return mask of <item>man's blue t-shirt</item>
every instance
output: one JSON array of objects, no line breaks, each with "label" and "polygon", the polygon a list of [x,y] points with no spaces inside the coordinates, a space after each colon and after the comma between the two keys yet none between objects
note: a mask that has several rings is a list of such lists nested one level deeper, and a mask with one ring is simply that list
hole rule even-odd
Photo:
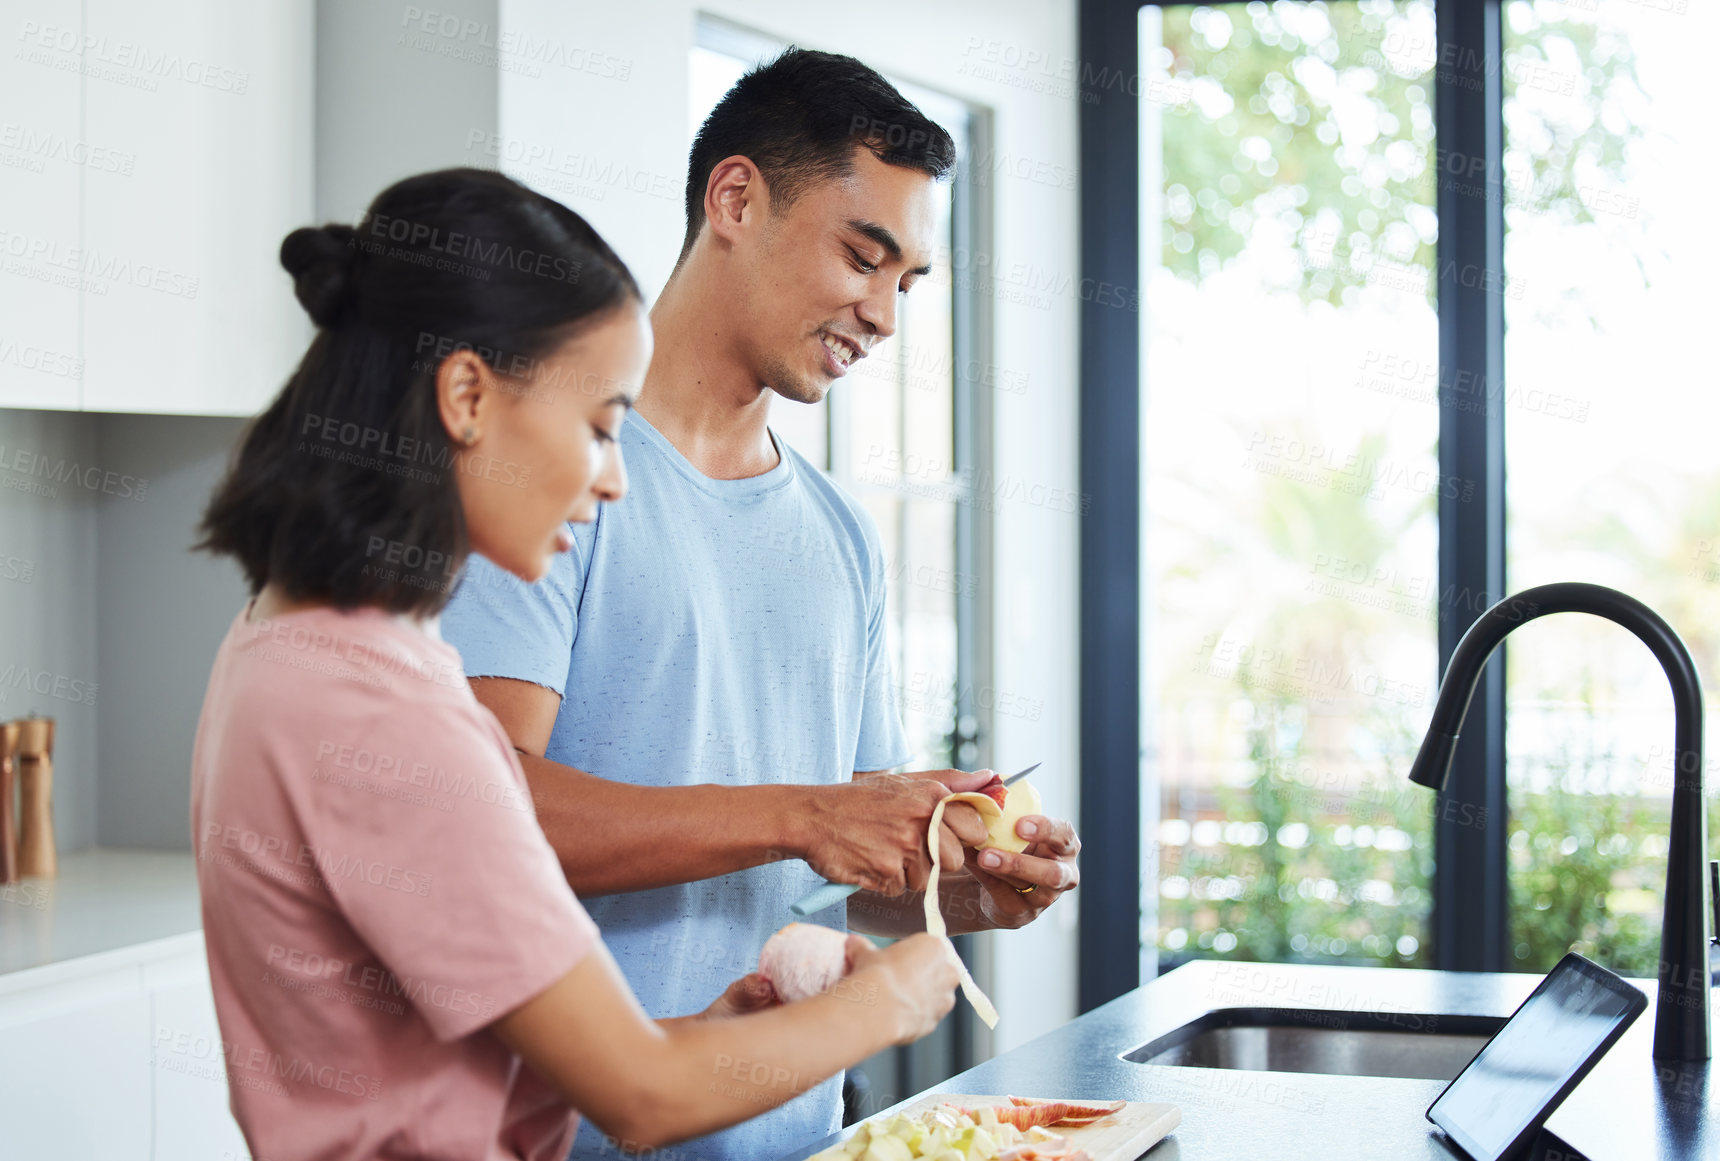
[{"label": "man's blue t-shirt", "polygon": [[[643,418],[628,417],[620,437],[631,489],[620,503],[602,506],[595,523],[573,526],[574,548],[556,557],[547,578],[530,586],[473,555],[442,618],[441,633],[460,651],[467,675],[511,677],[548,687],[563,696],[546,757],[608,779],[646,786],[838,783],[855,772],[900,766],[911,757],[893,698],[884,626],[885,567],[876,526],[858,503],[777,438],[780,464],[761,476],[736,480],[706,478]],[[788,905],[822,881],[803,861],[783,860],[702,882],[583,900],[631,986],[653,1018],[697,1013],[755,965],[764,940],[793,918]],[[676,1161],[760,1161],[816,1141],[840,1126],[840,1081],[836,1077],[782,1107],[732,1129],[662,1151]],[[586,1120],[573,1150],[573,1158],[615,1158],[619,1149]],[[845,912],[836,907],[816,920],[842,929]],[[713,1075],[717,1090],[733,1079]]]}]

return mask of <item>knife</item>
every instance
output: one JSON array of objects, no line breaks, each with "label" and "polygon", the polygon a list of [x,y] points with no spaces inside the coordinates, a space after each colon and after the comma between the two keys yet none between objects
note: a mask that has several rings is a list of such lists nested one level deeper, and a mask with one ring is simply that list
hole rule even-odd
[{"label": "knife", "polygon": [[[806,917],[839,903],[858,891],[860,886],[853,884],[841,884],[827,881],[791,905],[790,912],[801,917]],[[1004,779],[1003,784],[1006,788],[1039,768],[1042,763],[1036,763]]]}]

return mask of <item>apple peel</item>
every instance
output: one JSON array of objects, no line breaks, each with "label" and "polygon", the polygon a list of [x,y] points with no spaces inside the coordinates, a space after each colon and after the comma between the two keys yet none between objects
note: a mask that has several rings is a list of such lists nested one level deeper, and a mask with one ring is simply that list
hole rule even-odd
[{"label": "apple peel", "polygon": [[946,807],[953,801],[967,801],[983,811],[973,800],[980,799],[1001,817],[1002,810],[993,798],[984,793],[968,792],[945,796],[934,809],[929,823],[927,839],[931,865],[924,900],[926,931],[943,941],[946,954],[958,973],[963,994],[989,1028],[995,1028],[999,1017],[996,1008],[973,979],[949,938],[939,904],[939,881],[940,877],[939,832]]}]

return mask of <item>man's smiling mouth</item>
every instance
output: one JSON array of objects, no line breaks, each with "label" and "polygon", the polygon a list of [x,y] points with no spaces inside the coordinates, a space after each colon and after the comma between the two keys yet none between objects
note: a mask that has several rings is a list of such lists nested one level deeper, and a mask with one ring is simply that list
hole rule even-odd
[{"label": "man's smiling mouth", "polygon": [[831,352],[838,365],[845,368],[866,355],[856,345],[827,331],[820,331],[820,337],[823,343]]}]

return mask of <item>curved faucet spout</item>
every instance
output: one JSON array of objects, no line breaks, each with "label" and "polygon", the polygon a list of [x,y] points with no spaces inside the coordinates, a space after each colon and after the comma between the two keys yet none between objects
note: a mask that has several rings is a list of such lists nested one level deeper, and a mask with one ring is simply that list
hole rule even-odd
[{"label": "curved faucet spout", "polygon": [[1661,663],[1671,686],[1675,711],[1674,783],[1655,1025],[1654,1056],[1665,1060],[1705,1060],[1711,1057],[1705,858],[1706,844],[1703,781],[1702,697],[1698,674],[1687,648],[1674,630],[1648,606],[1617,590],[1589,583],[1565,582],[1533,587],[1503,600],[1482,614],[1460,639],[1445,673],[1428,731],[1408,776],[1413,782],[1439,791],[1444,788],[1470,701],[1486,661],[1507,635],[1529,621],[1552,613],[1583,612],[1603,617],[1635,633]]}]

